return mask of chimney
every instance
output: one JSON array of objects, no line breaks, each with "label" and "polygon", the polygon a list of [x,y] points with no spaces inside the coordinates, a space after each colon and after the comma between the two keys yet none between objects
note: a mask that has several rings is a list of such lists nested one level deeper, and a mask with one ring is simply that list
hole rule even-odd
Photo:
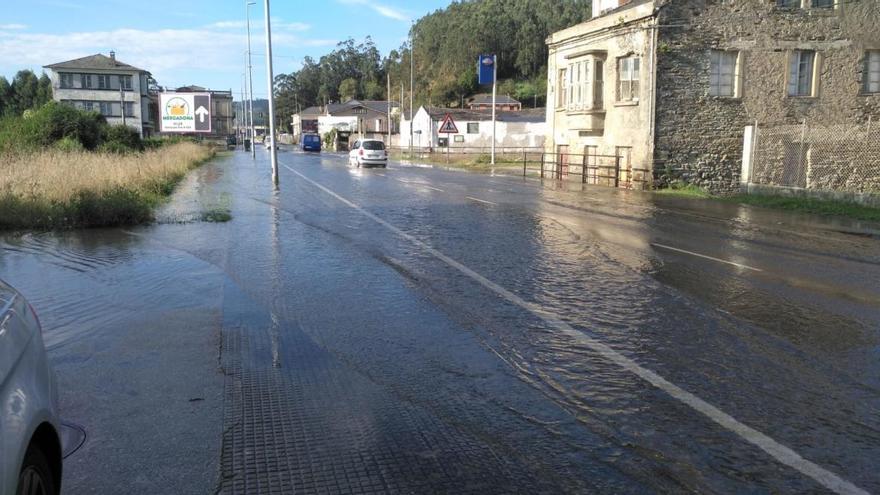
[{"label": "chimney", "polygon": [[110,58],[114,63],[116,60],[115,53],[116,52],[112,50],[109,52]]}]

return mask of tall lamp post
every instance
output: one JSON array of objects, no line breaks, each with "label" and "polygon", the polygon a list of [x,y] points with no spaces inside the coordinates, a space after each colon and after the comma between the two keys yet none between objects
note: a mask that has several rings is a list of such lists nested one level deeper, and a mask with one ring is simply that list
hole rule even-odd
[{"label": "tall lamp post", "polygon": [[277,155],[277,145],[275,132],[274,93],[274,77],[272,59],[271,30],[270,13],[270,4],[269,0],[264,0],[265,11],[266,51],[267,82],[268,92],[269,130],[269,135],[271,139],[270,152],[273,184],[278,187],[279,181]]},{"label": "tall lamp post", "polygon": [[411,83],[410,90],[410,114],[409,118],[410,136],[410,160],[412,160],[413,144],[413,107],[414,75],[414,21],[411,30],[410,53],[410,74],[411,78],[410,83]]},{"label": "tall lamp post", "polygon": [[252,157],[255,158],[255,140],[256,134],[253,115],[253,83],[252,74],[251,51],[250,23],[249,18],[249,7],[257,3],[253,1],[247,1],[246,5],[247,31],[247,56],[248,76],[249,96],[248,107],[250,126]]}]

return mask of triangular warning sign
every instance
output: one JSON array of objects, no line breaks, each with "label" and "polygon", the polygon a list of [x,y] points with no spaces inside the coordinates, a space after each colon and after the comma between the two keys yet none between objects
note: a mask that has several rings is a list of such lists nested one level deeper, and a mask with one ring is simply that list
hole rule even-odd
[{"label": "triangular warning sign", "polygon": [[458,133],[458,130],[450,114],[446,114],[438,132],[441,133]]}]

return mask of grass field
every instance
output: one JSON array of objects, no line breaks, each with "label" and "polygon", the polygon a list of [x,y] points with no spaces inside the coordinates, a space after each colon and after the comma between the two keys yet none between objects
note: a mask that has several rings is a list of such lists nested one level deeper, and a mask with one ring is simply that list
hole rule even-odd
[{"label": "grass field", "polygon": [[0,229],[48,229],[124,225],[148,222],[153,219],[153,208],[165,199],[187,172],[213,156],[212,150],[193,143],[183,142],[140,153],[124,154],[48,150],[30,153],[6,154],[0,158]]},{"label": "grass field", "polygon": [[744,194],[738,194],[730,196],[715,196],[704,189],[696,186],[684,184],[674,184],[670,187],[657,190],[654,194],[665,196],[702,199],[710,199],[754,206],[827,216],[839,216],[859,220],[880,222],[880,208],[871,207],[849,202],[799,197],[791,197],[774,195]]}]

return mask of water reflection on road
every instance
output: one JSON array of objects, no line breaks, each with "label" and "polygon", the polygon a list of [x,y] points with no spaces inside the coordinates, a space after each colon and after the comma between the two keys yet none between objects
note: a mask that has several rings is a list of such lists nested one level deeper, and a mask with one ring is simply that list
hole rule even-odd
[{"label": "water reflection on road", "polygon": [[[283,452],[302,471],[306,456],[330,454],[327,462],[347,475],[358,470],[346,463],[355,458],[388,490],[627,492],[692,490],[702,492],[807,492],[821,489],[814,479],[782,464],[523,308],[512,304],[442,261],[282,167],[282,190],[272,192],[265,158],[240,153],[192,173],[152,227],[3,236],[0,276],[23,290],[40,312],[50,350],[79,339],[95,339],[151,312],[160,317],[180,308],[215,305],[224,313],[223,367],[237,386],[228,389],[227,405],[263,400],[268,389],[285,407],[266,401],[264,412],[229,416],[225,420],[272,424],[278,433],[270,442],[231,428],[222,476],[262,484],[264,475],[295,487],[297,476],[269,462],[262,474],[237,470],[238,463],[261,462],[260,451]],[[803,229],[806,219],[725,205],[651,199],[638,193],[399,166],[377,171],[346,167],[342,157],[284,152],[280,161],[564,322],[862,488],[880,491],[880,378],[877,371],[880,354],[880,242],[835,231],[865,227],[833,223]],[[227,203],[234,219],[225,225],[196,222],[205,203]],[[422,481],[402,465],[440,471]],[[323,429],[301,426],[311,416]],[[477,467],[491,484],[479,485]],[[240,492],[230,480],[223,492]],[[340,404],[364,404],[361,411]]]}]

